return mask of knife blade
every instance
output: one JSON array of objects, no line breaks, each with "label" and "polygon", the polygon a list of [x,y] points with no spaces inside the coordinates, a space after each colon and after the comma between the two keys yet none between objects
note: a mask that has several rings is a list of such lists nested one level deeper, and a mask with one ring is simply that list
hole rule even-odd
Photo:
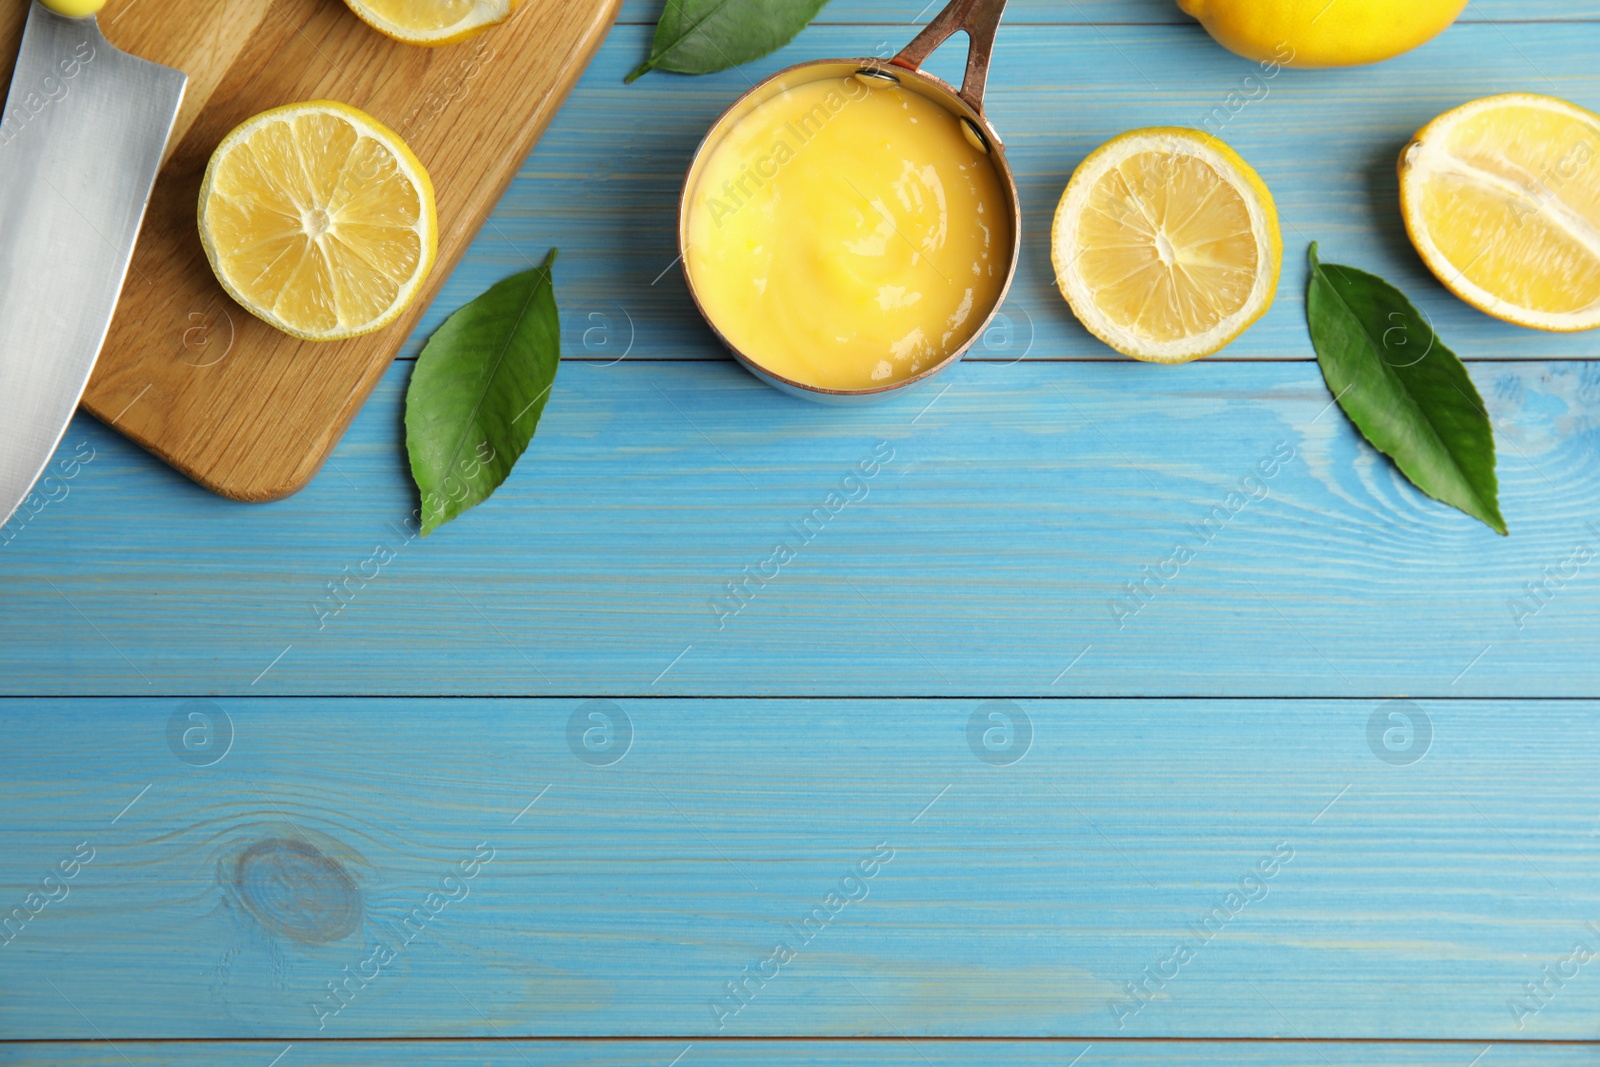
[{"label": "knife blade", "polygon": [[13,515],[49,462],[76,409],[102,347],[129,267],[141,222],[188,79],[182,72],[124,53],[104,38],[93,15],[68,17],[32,1],[0,128],[0,527]]}]

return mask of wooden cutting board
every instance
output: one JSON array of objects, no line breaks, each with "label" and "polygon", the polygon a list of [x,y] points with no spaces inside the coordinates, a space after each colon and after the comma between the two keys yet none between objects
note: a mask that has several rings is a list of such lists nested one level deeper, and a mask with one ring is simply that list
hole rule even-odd
[{"label": "wooden cutting board", "polygon": [[[603,40],[621,0],[524,0],[510,20],[466,42],[429,50],[392,41],[364,24],[339,0],[112,0],[98,17],[105,36],[123,50],[184,70],[190,82],[110,333],[82,406],[215,493],[244,501],[266,501],[293,494],[311,480],[399,349]],[[199,185],[212,150],[235,124],[271,106],[320,98],[337,99],[361,108],[400,133],[428,168],[437,191],[440,234],[437,261],[421,297],[399,320],[377,333],[343,342],[309,344],[278,333],[234,304],[215,281],[199,242],[195,218]],[[16,3],[0,27],[0,55],[14,58],[27,5]]]}]

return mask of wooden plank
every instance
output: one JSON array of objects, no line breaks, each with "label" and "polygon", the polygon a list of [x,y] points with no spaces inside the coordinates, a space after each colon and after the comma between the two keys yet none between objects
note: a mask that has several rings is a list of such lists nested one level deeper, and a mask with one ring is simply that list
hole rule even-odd
[{"label": "wooden plank", "polygon": [[[726,354],[694,311],[674,259],[676,198],[693,149],[718,113],[755,80],[792,63],[823,57],[895,50],[910,34],[902,26],[841,27],[815,26],[777,55],[726,73],[696,78],[655,74],[629,87],[621,80],[648,50],[649,26],[619,26],[528,162],[502,205],[403,351],[410,356],[449,312],[553,245],[561,246],[560,292],[566,352],[581,358],[725,359]],[[1600,50],[1600,25],[1461,25],[1423,51],[1365,71],[1286,71],[1267,85],[1267,95],[1213,126],[1262,172],[1277,198],[1284,225],[1286,267],[1274,310],[1224,353],[1227,359],[1311,359],[1303,318],[1306,247],[1319,239],[1325,259],[1375,270],[1406,290],[1462,356],[1485,358],[1574,358],[1600,355],[1593,335],[1557,336],[1501,324],[1454,299],[1426,270],[1403,235],[1393,163],[1410,136],[1427,120],[1464,100],[1513,89],[1552,93],[1600,110],[1600,75],[1587,57]],[[979,358],[1121,359],[1079,327],[1054,285],[1046,241],[1056,203],[1073,168],[1091,149],[1125,129],[1156,124],[1202,125],[1259,70],[1217,47],[1197,28],[1180,26],[1042,27],[1000,34],[989,104],[1021,183],[1026,245],[1008,307],[1009,328],[991,330],[973,351]],[[959,55],[950,50],[936,57],[935,72],[959,78]]]},{"label": "wooden plank", "polygon": [[[1167,1067],[1176,1060],[1199,1067],[1352,1067],[1359,1065],[1462,1067],[1477,1047],[1461,1044],[1428,1043],[1186,1042],[1059,1043],[886,1041],[681,1042],[656,1041],[514,1042],[495,1041],[288,1043],[260,1042],[120,1043],[115,1051],[104,1042],[9,1046],[0,1050],[5,1062],[20,1067],[117,1067],[124,1065],[261,1067],[286,1048],[290,1049],[276,1067],[295,1067],[309,1057],[330,1067],[403,1063],[426,1067],[615,1067],[620,1064],[667,1066],[682,1049],[691,1049],[678,1063],[683,1067],[761,1063],[782,1067],[824,1067],[868,1063],[885,1067],[960,1067],[977,1062],[1014,1067],[1065,1067],[1083,1049],[1083,1067]],[[1593,1063],[1591,1047],[1496,1045],[1485,1067],[1576,1067]]]},{"label": "wooden plank", "polygon": [[[1600,703],[1526,700],[1310,701],[650,700],[117,698],[1,701],[0,801],[7,844],[0,871],[6,909],[26,905],[28,892],[55,893],[0,951],[0,1037],[17,1038],[544,1036],[788,1036],[1329,1037],[1482,1041],[1600,1038],[1600,963],[1569,960],[1579,942],[1600,954],[1600,854],[1593,846],[1600,795],[1593,772]],[[76,854],[71,879],[43,880]],[[1535,1002],[1523,983],[1547,981],[1547,995]],[[794,957],[764,967],[782,942]]]},{"label": "wooden plank", "polygon": [[[406,366],[392,369],[323,477],[296,499],[253,509],[210,499],[82,419],[70,429],[65,456],[82,441],[95,456],[0,547],[0,692],[13,694],[206,693],[849,695],[1600,695],[1591,637],[1600,625],[1600,584],[1574,548],[1597,549],[1600,364],[1481,363],[1471,367],[1499,430],[1501,495],[1509,539],[1419,494],[1352,433],[1312,364],[962,364],[931,388],[872,408],[826,409],[782,396],[728,363],[565,364],[537,439],[497,496],[429,539],[408,539],[399,525],[415,506],[397,430]],[[788,563],[771,562],[777,542],[794,542]],[[1180,541],[1195,554],[1186,565],[1172,562]]]},{"label": "wooden plank", "polygon": [[[210,489],[241,500],[270,500],[293,492],[312,478],[460,255],[606,34],[618,0],[538,0],[504,25],[461,45],[429,50],[391,40],[357,19],[341,0],[194,0],[180,4],[113,0],[100,17],[114,44],[193,75],[168,164],[157,182],[123,295],[83,406]],[[208,160],[227,131],[254,114],[285,103],[329,98],[359,106],[401,134],[428,167],[438,198],[438,252],[434,272],[411,309],[384,331],[333,344],[298,341],[244,312],[224,294],[199,244],[195,219],[198,192]],[[492,91],[482,74],[490,72],[516,92]],[[0,54],[12,54],[15,45],[0,40]]]},{"label": "wooden plank", "polygon": [[[1008,24],[1163,24],[1191,22],[1171,0],[1071,0],[1064,4],[1057,0],[1009,0],[1005,17]],[[1462,22],[1505,21],[1594,21],[1594,6],[1582,0],[1472,0],[1460,18]],[[819,17],[818,23],[863,23],[912,24],[925,21],[943,5],[937,0],[832,0]],[[620,21],[654,23],[662,8],[662,0],[624,0]]]}]

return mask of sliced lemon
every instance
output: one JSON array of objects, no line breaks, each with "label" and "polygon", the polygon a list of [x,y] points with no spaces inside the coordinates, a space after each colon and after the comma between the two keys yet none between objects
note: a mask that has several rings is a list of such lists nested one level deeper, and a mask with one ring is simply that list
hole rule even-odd
[{"label": "sliced lemon", "polygon": [[1052,255],[1058,283],[1073,311],[1089,331],[1115,349],[1138,360],[1166,363],[1184,362],[1212,354],[1227,345],[1267,311],[1275,296],[1281,263],[1281,241],[1276,210],[1270,192],[1254,170],[1222,141],[1194,129],[1165,127],[1130,131],[1101,146],[1078,166],[1060,200],[1052,230]]},{"label": "sliced lemon", "polygon": [[509,17],[519,0],[345,0],[356,15],[383,34],[399,41],[431,47],[455,43],[473,36]]},{"label": "sliced lemon", "polygon": [[437,224],[433,187],[424,167],[396,134],[360,110],[334,101],[315,101],[276,108],[251,118],[227,135],[210,158],[199,197],[199,233],[204,250],[223,288],[247,310],[281,330],[306,340],[336,340],[374,331],[394,320],[415,299],[429,272],[436,252]]},{"label": "sliced lemon", "polygon": [[1532,94],[1507,94],[1474,101],[1445,113],[1423,128],[1402,154],[1399,164],[1402,210],[1411,241],[1434,274],[1457,296],[1480,310],[1508,322],[1549,331],[1580,331],[1600,326],[1600,128],[1600,116],[1561,100]]}]

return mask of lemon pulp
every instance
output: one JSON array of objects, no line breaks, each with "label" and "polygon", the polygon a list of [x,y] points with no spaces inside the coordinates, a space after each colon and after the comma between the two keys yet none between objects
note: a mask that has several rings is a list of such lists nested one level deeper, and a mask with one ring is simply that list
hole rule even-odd
[{"label": "lemon pulp", "polygon": [[220,283],[241,305],[269,323],[304,339],[329,340],[369,332],[393,320],[414,299],[430,268],[438,239],[433,190],[424,168],[394,133],[362,112],[336,102],[319,101],[277,108],[249,120],[224,138],[209,163],[200,196],[199,227],[203,246]]},{"label": "lemon pulp", "polygon": [[917,92],[852,77],[822,79],[791,87],[745,116],[710,150],[686,199],[686,268],[706,316],[733,346],[767,370],[807,386],[857,391],[894,384],[938,365],[967,344],[992,311],[1007,280],[1012,256],[1010,213],[994,164],[963,133],[957,117]]},{"label": "lemon pulp", "polygon": [[505,20],[516,6],[516,0],[346,0],[347,4],[358,17],[386,35],[406,43],[435,46],[458,42]]}]

